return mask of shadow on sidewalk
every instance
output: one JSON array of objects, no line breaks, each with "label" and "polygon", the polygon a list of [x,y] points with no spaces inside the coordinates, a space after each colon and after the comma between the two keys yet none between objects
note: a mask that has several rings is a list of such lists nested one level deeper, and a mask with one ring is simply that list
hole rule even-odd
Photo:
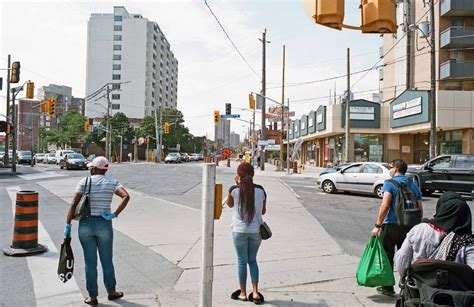
[{"label": "shadow on sidewalk", "polygon": [[278,300],[272,300],[270,301],[265,301],[265,304],[269,304],[275,306],[286,306],[305,307],[317,307],[315,306],[324,307],[328,307],[329,305],[323,300],[318,300],[312,303],[307,303],[289,300],[290,301]]}]

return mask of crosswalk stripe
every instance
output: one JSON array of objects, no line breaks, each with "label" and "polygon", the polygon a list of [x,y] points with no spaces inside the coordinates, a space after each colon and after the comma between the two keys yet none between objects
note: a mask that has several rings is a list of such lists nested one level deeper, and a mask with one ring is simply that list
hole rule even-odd
[{"label": "crosswalk stripe", "polygon": [[66,176],[65,174],[61,174],[56,172],[41,172],[37,173],[22,175],[17,176],[25,180],[33,180],[42,179],[59,177]]},{"label": "crosswalk stripe", "polygon": [[[43,254],[26,257],[29,270],[32,277],[37,305],[40,306],[75,305],[82,301],[83,296],[74,278],[70,279],[66,284],[62,283],[58,278],[57,273],[57,269],[59,258],[59,253],[48,233],[41,222],[39,220],[38,227],[38,242],[47,246],[49,250]],[[20,187],[8,187],[7,191],[11,200],[13,216],[15,213],[15,206],[16,194],[20,189]]]}]

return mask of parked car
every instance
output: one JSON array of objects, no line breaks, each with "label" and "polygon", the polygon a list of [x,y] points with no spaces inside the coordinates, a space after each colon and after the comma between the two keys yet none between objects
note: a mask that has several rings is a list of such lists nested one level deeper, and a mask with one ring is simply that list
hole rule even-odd
[{"label": "parked car", "polygon": [[55,152],[56,158],[56,164],[58,164],[58,166],[63,159],[64,159],[65,155],[72,153],[76,153],[72,150],[59,150]]},{"label": "parked car", "polygon": [[47,164],[56,164],[56,154],[54,153],[50,153],[48,154],[47,154],[45,162]]},{"label": "parked car", "polygon": [[16,159],[18,164],[26,163],[31,164],[32,158],[32,156],[30,151],[19,151],[18,150]]},{"label": "parked car", "polygon": [[333,167],[327,168],[322,172],[321,172],[319,176],[321,176],[330,173],[334,173],[352,164],[350,163],[343,163]]},{"label": "parked car", "polygon": [[165,158],[165,163],[180,163],[182,162],[180,153],[175,152],[170,152]]},{"label": "parked car", "polygon": [[199,160],[202,161],[204,160],[204,155],[201,153],[199,153],[198,156],[199,156]]},{"label": "parked car", "polygon": [[88,156],[86,160],[89,162],[91,162],[95,157],[96,159],[96,155],[94,154],[92,154]]},{"label": "parked car", "polygon": [[44,158],[45,160],[46,154],[47,153],[36,153],[33,158],[34,158],[35,163],[43,163]]},{"label": "parked car", "polygon": [[64,168],[68,170],[71,169],[87,169],[87,166],[86,159],[82,154],[78,153],[72,153],[65,155],[65,157],[61,160],[60,164],[60,168],[63,169]]},{"label": "parked car", "polygon": [[199,154],[195,153],[192,153],[190,156],[190,161],[197,161],[201,160],[199,158]]},{"label": "parked car", "polygon": [[190,161],[190,157],[189,154],[185,153],[182,153],[180,154],[183,162],[188,162]]},{"label": "parked car", "polygon": [[474,190],[474,154],[456,155],[452,155],[442,155],[435,158],[418,167],[412,167],[408,169],[407,175],[414,178],[415,181],[419,186],[424,196],[430,196],[434,191],[451,191],[471,194]]},{"label": "parked car", "polygon": [[347,191],[368,194],[372,194],[380,198],[383,198],[383,187],[384,181],[390,179],[390,166],[384,163],[370,162],[361,162],[359,163],[354,163],[349,166],[337,171],[333,173],[328,173],[319,177],[317,181],[318,187],[326,193],[334,193],[337,191]]}]

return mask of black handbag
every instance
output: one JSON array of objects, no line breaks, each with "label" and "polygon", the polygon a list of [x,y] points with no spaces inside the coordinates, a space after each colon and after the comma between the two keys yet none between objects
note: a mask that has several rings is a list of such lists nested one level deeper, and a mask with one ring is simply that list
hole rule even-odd
[{"label": "black handbag", "polygon": [[266,222],[263,222],[260,226],[260,233],[263,240],[267,240],[267,239],[271,238],[272,234],[272,232],[270,228]]},{"label": "black handbag", "polygon": [[64,241],[61,246],[60,255],[57,273],[60,280],[65,283],[73,277],[74,265],[74,257],[70,243],[72,238],[68,237],[64,239]]},{"label": "black handbag", "polygon": [[83,192],[80,200],[77,206],[75,211],[74,218],[75,220],[79,220],[83,218],[90,217],[91,213],[90,202],[91,180],[89,176],[86,180]]}]

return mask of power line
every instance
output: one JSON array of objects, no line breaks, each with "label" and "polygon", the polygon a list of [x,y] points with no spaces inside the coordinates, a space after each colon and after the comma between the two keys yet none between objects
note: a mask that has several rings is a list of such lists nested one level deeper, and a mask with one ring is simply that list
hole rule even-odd
[{"label": "power line", "polygon": [[236,51],[242,59],[255,75],[259,78],[261,77],[249,63],[245,58],[233,41],[225,29],[220,21],[211,8],[207,2],[207,0],[204,0],[205,5],[207,6],[210,12],[213,16],[226,36]]}]

